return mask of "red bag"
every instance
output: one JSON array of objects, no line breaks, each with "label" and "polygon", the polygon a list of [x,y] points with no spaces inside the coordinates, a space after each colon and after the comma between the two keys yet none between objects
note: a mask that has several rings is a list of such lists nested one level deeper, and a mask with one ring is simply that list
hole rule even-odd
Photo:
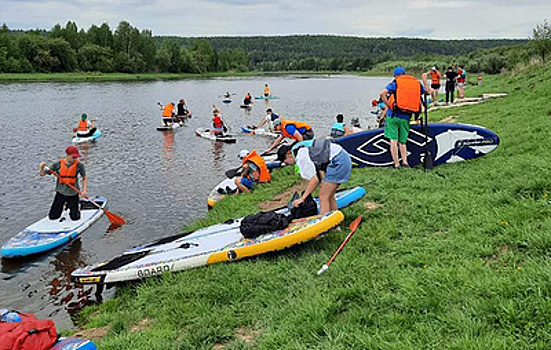
[{"label": "red bag", "polygon": [[0,350],[45,350],[51,348],[58,338],[53,320],[37,320],[35,316],[30,314],[18,313],[22,320],[21,322],[12,322],[10,323],[0,322]]}]

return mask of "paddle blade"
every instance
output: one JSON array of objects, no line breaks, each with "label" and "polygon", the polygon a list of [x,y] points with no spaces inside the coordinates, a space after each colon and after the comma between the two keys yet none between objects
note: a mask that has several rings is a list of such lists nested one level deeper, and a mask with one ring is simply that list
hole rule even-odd
[{"label": "paddle blade", "polygon": [[112,225],[117,226],[121,226],[126,223],[126,220],[114,213],[108,211],[104,209],[104,212],[111,224]]},{"label": "paddle blade", "polygon": [[352,233],[353,232],[356,230],[360,223],[362,219],[362,215],[360,215],[353,221],[351,223],[349,227]]}]

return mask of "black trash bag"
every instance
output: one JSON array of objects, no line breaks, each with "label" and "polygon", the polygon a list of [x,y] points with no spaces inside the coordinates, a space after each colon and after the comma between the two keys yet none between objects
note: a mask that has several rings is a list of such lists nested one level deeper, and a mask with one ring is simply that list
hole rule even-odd
[{"label": "black trash bag", "polygon": [[245,217],[240,224],[240,233],[246,238],[255,238],[261,235],[283,229],[287,227],[292,219],[283,214],[278,214],[274,212],[261,212],[256,214]]},{"label": "black trash bag", "polygon": [[292,207],[291,212],[291,217],[294,219],[298,219],[313,216],[318,214],[318,208],[316,202],[310,194],[306,198],[304,202],[297,207]]}]

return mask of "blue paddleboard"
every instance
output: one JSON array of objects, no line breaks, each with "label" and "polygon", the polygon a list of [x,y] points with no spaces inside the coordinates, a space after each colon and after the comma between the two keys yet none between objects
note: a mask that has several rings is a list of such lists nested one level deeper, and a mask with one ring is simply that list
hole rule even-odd
[{"label": "blue paddleboard", "polygon": [[[463,124],[434,123],[428,125],[428,149],[432,157],[434,165],[457,162],[481,157],[491,152],[498,147],[500,141],[498,135],[488,129],[479,126]],[[384,129],[380,128],[357,133],[339,138],[335,142],[339,144],[350,154],[354,166],[360,167],[369,166],[381,167],[393,165],[390,150],[390,141],[384,135]],[[424,131],[420,125],[412,125],[407,142],[408,158],[409,165],[413,167],[422,164],[426,151],[426,139]]]}]

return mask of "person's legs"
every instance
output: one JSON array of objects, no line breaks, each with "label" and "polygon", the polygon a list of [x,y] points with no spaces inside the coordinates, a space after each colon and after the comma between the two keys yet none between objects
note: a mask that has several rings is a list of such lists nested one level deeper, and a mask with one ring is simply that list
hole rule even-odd
[{"label": "person's legs", "polygon": [[450,91],[448,86],[446,86],[446,103],[449,103]]},{"label": "person's legs", "polygon": [[[319,195],[320,203],[320,214],[324,214],[332,210],[336,210],[336,205],[336,201],[334,197],[334,194],[339,185],[338,183],[330,183],[323,181],[320,187]],[[333,206],[335,209],[332,209]]]},{"label": "person's legs", "polygon": [[81,215],[80,214],[79,201],[79,197],[80,196],[77,195],[73,196],[65,196],[68,207],[70,211],[70,216],[71,220],[75,221],[79,220]]},{"label": "person's legs", "polygon": [[63,208],[65,203],[65,199],[66,197],[59,193],[57,191],[54,198],[54,200],[50,209],[48,216],[50,220],[56,220],[60,218],[63,211]]},{"label": "person's legs", "polygon": [[450,89],[450,95],[451,103],[453,104],[454,101],[455,89],[456,88],[452,87]]},{"label": "person's legs", "polygon": [[384,134],[386,138],[390,139],[390,149],[393,162],[395,167],[399,167],[398,149],[397,145],[399,137],[399,128],[400,118],[393,117],[389,117],[386,121],[385,129]]}]

